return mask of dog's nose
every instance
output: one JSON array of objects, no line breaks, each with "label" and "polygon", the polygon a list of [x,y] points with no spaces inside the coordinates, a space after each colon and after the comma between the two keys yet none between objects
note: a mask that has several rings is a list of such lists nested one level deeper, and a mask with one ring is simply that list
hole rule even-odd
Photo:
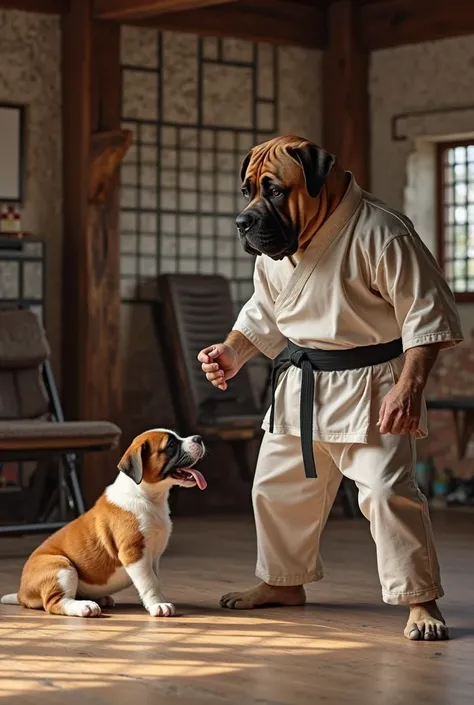
[{"label": "dog's nose", "polygon": [[203,443],[201,436],[197,435],[192,437],[192,441],[197,444],[202,445]]},{"label": "dog's nose", "polygon": [[236,220],[236,224],[238,229],[241,233],[245,234],[251,229],[255,222],[255,217],[251,213],[247,212],[243,212],[237,216]]}]

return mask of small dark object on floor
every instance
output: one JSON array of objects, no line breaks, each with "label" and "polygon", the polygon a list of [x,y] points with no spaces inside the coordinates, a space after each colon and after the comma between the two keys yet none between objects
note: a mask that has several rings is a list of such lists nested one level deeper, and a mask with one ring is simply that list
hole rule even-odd
[{"label": "small dark object on floor", "polygon": [[446,504],[449,506],[474,506],[474,477],[467,479],[456,478],[449,472],[449,480],[448,491],[445,498]]}]

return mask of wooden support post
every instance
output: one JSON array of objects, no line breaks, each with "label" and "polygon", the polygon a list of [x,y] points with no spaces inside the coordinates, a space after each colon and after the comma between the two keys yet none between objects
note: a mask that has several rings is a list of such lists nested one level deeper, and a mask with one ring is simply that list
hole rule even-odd
[{"label": "wooden support post", "polygon": [[[66,419],[113,421],[120,426],[122,410],[120,344],[119,233],[118,229],[119,195],[118,165],[130,142],[131,134],[120,130],[120,25],[92,20],[90,0],[71,0],[70,10],[62,19],[64,201],[62,390]],[[119,452],[87,456],[82,479],[86,505],[90,506],[115,474]]]},{"label": "wooden support post", "polygon": [[88,334],[88,314],[86,301],[87,277],[85,264],[86,252],[84,247],[87,216],[88,172],[91,126],[91,85],[92,27],[89,2],[80,0],[72,0],[69,12],[62,16],[62,76],[63,120],[62,128],[63,142],[63,206],[62,301],[62,394],[65,416],[69,420],[81,418],[84,404],[84,381],[86,374],[84,363]]},{"label": "wooden support post", "polygon": [[325,52],[323,78],[323,121],[324,147],[338,156],[343,167],[353,172],[359,184],[364,188],[369,188],[370,139],[368,81],[368,52],[360,46],[357,28],[357,3],[352,0],[336,0],[328,6],[327,15],[328,46]]}]

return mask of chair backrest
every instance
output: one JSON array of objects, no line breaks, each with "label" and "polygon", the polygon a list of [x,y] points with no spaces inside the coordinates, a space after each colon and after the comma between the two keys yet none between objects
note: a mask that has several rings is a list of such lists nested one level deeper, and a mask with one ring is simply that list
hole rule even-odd
[{"label": "chair backrest", "polygon": [[250,416],[258,414],[247,370],[243,368],[235,378],[229,381],[228,391],[224,394],[209,383],[202,372],[197,356],[201,349],[226,339],[235,319],[229,284],[225,278],[217,275],[200,275],[170,274],[159,277],[160,293],[162,297],[161,334],[169,375],[174,377],[176,383],[175,394],[179,394],[179,402],[185,417],[184,421],[191,428],[201,425],[211,425],[228,417]]},{"label": "chair backrest", "polygon": [[42,376],[42,366],[50,354],[50,349],[43,329],[37,317],[32,311],[25,309],[0,309],[0,420],[17,420],[38,419],[46,416],[49,411],[49,400]]}]

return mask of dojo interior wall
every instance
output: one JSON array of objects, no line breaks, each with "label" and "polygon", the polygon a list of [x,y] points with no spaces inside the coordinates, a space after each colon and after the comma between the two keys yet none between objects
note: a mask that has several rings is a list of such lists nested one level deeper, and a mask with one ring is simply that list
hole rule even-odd
[{"label": "dojo interior wall", "polygon": [[[371,169],[372,191],[391,205],[408,213],[428,247],[435,255],[437,250],[435,180],[435,155],[433,139],[446,137],[447,142],[456,132],[456,137],[472,137],[474,129],[474,110],[456,111],[457,106],[474,107],[474,36],[463,37],[400,47],[373,52],[371,56],[369,85],[371,109]],[[466,341],[452,352],[441,355],[428,387],[435,396],[465,395],[474,389],[474,303],[461,302],[458,306]],[[424,454],[432,454],[439,471],[448,466],[461,476],[471,476],[474,472],[474,445],[468,448],[467,457],[459,462],[453,454],[454,440],[450,415],[446,412],[433,412],[430,417],[430,438],[419,450]],[[392,136],[392,120],[394,116],[423,110],[426,114],[417,118],[411,126],[401,120],[397,126],[408,133],[406,140],[395,141]]]}]

